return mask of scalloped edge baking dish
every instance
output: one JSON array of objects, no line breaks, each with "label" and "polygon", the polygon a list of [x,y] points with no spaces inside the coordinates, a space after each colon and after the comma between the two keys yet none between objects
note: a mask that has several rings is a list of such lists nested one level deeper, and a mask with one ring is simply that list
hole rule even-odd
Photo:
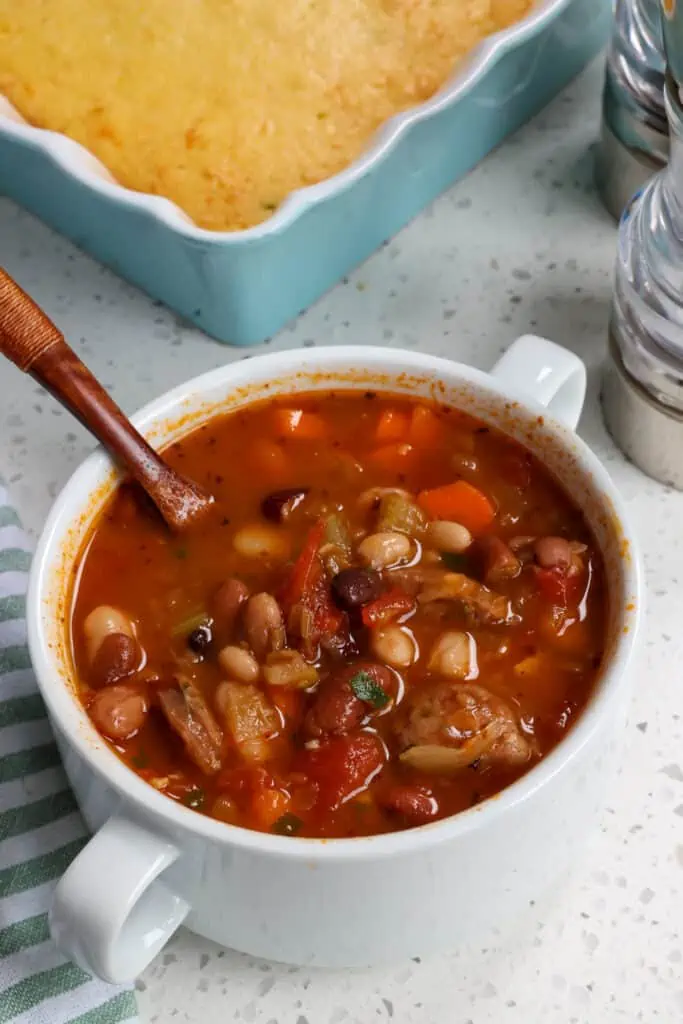
[{"label": "scalloped edge baking dish", "polygon": [[552,98],[593,57],[607,37],[611,16],[611,0],[541,0],[524,20],[484,40],[459,66],[450,81],[430,100],[390,119],[380,128],[361,157],[342,172],[319,183],[293,192],[270,218],[254,228],[236,232],[212,232],[199,228],[170,200],[123,188],[91,153],[64,135],[28,125],[0,95],[0,192],[14,199],[93,255],[220,341],[246,346],[263,341],[308,306]]}]

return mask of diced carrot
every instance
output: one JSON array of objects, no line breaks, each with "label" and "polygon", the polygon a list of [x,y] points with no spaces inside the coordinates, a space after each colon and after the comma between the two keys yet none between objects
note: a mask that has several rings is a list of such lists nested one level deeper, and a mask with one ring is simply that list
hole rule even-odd
[{"label": "diced carrot", "polygon": [[324,419],[316,413],[307,412],[301,409],[287,409],[279,408],[274,411],[273,415],[275,432],[280,436],[308,440],[314,440],[326,437],[328,432]]},{"label": "diced carrot", "polygon": [[285,478],[290,469],[290,462],[286,451],[278,444],[265,438],[258,438],[253,443],[250,454],[249,464],[256,475],[261,475],[269,481]]},{"label": "diced carrot", "polygon": [[447,519],[456,521],[467,528],[475,535],[483,532],[494,521],[495,509],[488,497],[476,487],[464,480],[458,480],[451,484],[420,492],[418,496],[418,503],[428,514],[437,519]]},{"label": "diced carrot", "polygon": [[286,791],[276,788],[262,788],[255,793],[251,801],[251,808],[255,817],[263,828],[270,828],[282,815],[288,811],[291,803],[291,797]]},{"label": "diced carrot", "polygon": [[399,410],[392,408],[388,408],[383,411],[379,419],[375,433],[375,438],[378,443],[383,444],[400,441],[405,441],[407,437],[409,429],[409,421],[408,414]]},{"label": "diced carrot", "polygon": [[442,443],[445,437],[444,425],[439,417],[430,409],[426,406],[419,405],[414,408],[411,420],[409,438],[410,442],[417,447],[432,448]]},{"label": "diced carrot", "polygon": [[410,465],[414,451],[412,445],[405,443],[393,443],[377,448],[370,453],[369,458],[374,467],[388,474],[398,474],[406,472]]}]

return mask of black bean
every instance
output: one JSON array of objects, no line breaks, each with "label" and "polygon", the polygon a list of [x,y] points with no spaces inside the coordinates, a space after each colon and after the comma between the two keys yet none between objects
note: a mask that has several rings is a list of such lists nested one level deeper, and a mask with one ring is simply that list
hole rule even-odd
[{"label": "black bean", "polygon": [[212,633],[209,625],[200,625],[189,634],[187,641],[189,647],[196,653],[203,653],[210,645],[212,638]]},{"label": "black bean", "polygon": [[261,504],[261,510],[264,517],[271,521],[279,523],[284,522],[303,501],[308,493],[309,488],[289,488],[270,493],[263,500]]},{"label": "black bean", "polygon": [[358,608],[378,598],[382,591],[382,579],[379,573],[374,570],[355,568],[341,570],[331,581],[331,590],[334,601],[341,609],[349,611]]}]

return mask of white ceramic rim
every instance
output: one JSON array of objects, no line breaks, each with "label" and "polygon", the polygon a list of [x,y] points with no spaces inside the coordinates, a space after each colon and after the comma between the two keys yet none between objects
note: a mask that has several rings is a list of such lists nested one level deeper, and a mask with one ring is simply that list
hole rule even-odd
[{"label": "white ceramic rim", "polygon": [[581,438],[550,415],[548,409],[518,391],[506,387],[482,370],[434,356],[409,351],[367,346],[334,346],[314,350],[287,350],[227,364],[183,383],[146,405],[131,419],[143,433],[175,416],[188,398],[211,390],[235,375],[234,387],[248,383],[254,370],[267,366],[268,375],[275,378],[302,371],[333,373],[366,364],[369,358],[386,362],[385,374],[413,372],[474,385],[502,401],[516,401],[526,413],[543,418],[556,436],[565,436],[584,473],[605,498],[605,506],[618,521],[631,556],[621,560],[625,592],[635,600],[627,628],[621,628],[609,662],[590,701],[570,731],[551,752],[519,779],[483,802],[453,816],[416,828],[366,837],[335,839],[275,836],[220,822],[167,798],[142,779],[113,752],[92,726],[88,735],[76,717],[76,697],[62,685],[53,685],[60,672],[43,627],[42,609],[54,564],[50,550],[75,516],[65,511],[73,501],[82,511],[93,488],[94,479],[111,470],[111,461],[99,448],[76,470],[55,500],[38,543],[32,567],[27,598],[27,627],[31,658],[49,714],[68,741],[95,772],[138,809],[142,808],[162,830],[164,822],[210,841],[293,859],[337,861],[377,858],[426,848],[484,827],[488,821],[530,798],[578,755],[591,738],[624,681],[637,636],[643,601],[642,570],[638,549],[623,502],[602,464]]},{"label": "white ceramic rim", "polygon": [[520,45],[561,12],[573,0],[536,0],[534,9],[513,25],[484,39],[458,63],[454,74],[431,99],[389,119],[375,132],[367,148],[360,157],[339,173],[318,183],[291,192],[269,219],[254,227],[236,231],[213,231],[199,227],[172,201],[163,197],[135,191],[118,184],[107,169],[89,150],[63,134],[30,126],[0,92],[0,134],[29,143],[49,157],[63,172],[88,188],[117,203],[143,211],[189,240],[220,243],[226,245],[254,242],[285,229],[309,209],[346,190],[367,174],[391,152],[408,130],[457,102],[476,85],[506,52]]}]

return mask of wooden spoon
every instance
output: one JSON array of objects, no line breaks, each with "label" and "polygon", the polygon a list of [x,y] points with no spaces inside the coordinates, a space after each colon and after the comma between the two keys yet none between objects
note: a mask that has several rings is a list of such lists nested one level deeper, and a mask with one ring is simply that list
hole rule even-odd
[{"label": "wooden spoon", "polygon": [[144,489],[155,504],[168,526],[179,531],[189,528],[205,515],[214,500],[193,483],[174,471],[148,444],[66,342],[58,328],[5,271],[0,268],[0,352],[39,382],[95,436],[115,459]]}]

